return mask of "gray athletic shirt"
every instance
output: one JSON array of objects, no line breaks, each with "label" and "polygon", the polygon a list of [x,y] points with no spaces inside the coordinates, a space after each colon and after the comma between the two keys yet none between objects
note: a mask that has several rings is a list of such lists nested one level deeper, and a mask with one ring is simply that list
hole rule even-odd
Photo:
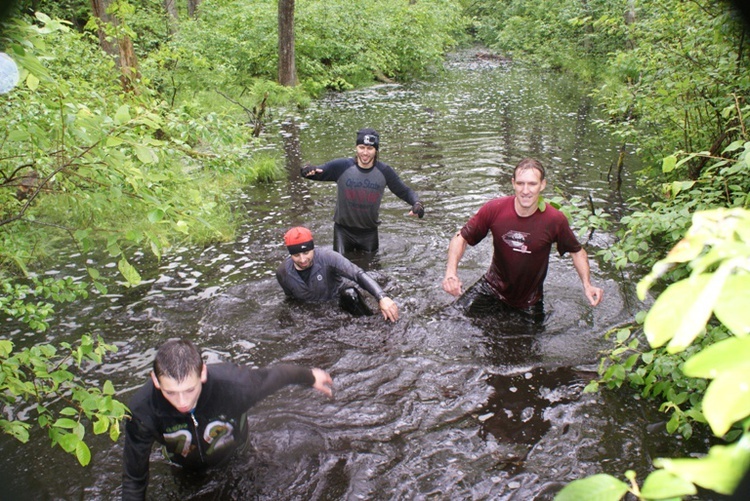
[{"label": "gray athletic shirt", "polygon": [[287,296],[306,301],[315,302],[321,302],[339,299],[340,290],[346,285],[345,278],[355,282],[375,297],[378,301],[386,295],[377,283],[359,267],[340,254],[331,250],[322,248],[316,248],[308,281],[306,283],[295,269],[291,257],[287,257],[278,268],[276,274],[277,280]]},{"label": "gray athletic shirt", "polygon": [[405,185],[393,168],[383,162],[377,161],[371,169],[363,169],[356,165],[356,158],[339,158],[317,167],[321,172],[307,178],[322,181],[336,181],[338,188],[338,192],[334,218],[335,223],[351,228],[368,229],[376,229],[379,223],[379,210],[386,185],[396,196],[413,206],[419,199],[412,189]]}]

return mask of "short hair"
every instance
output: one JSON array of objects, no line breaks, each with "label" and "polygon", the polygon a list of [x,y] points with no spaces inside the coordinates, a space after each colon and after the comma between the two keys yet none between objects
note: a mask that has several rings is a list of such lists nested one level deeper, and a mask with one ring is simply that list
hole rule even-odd
[{"label": "short hair", "polygon": [[179,382],[184,380],[194,373],[200,375],[203,368],[203,362],[200,351],[191,341],[184,339],[171,339],[163,344],[158,350],[153,363],[153,369],[154,373],[157,378],[164,376],[169,377]]},{"label": "short hair", "polygon": [[521,171],[530,169],[534,169],[540,172],[541,176],[541,180],[545,180],[545,169],[539,160],[531,158],[524,158],[518,163],[514,169],[513,175],[513,179],[515,179],[517,173]]}]

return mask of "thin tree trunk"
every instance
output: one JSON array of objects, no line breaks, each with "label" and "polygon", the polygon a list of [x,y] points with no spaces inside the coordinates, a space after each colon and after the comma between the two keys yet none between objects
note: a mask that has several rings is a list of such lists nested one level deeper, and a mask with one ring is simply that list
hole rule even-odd
[{"label": "thin tree trunk", "polygon": [[278,71],[278,78],[279,84],[286,86],[295,86],[297,82],[295,59],[294,8],[295,10],[295,0],[279,0],[278,5],[278,50],[279,54]]},{"label": "thin tree trunk", "polygon": [[167,14],[167,20],[169,28],[169,33],[175,33],[178,20],[178,13],[175,0],[163,0],[165,10]]},{"label": "thin tree trunk", "polygon": [[197,10],[200,4],[201,0],[187,0],[188,16],[191,18],[195,18],[197,15]]},{"label": "thin tree trunk", "polygon": [[128,92],[135,92],[135,82],[138,76],[137,63],[137,58],[135,54],[132,41],[128,36],[124,34],[117,38],[108,35],[101,25],[107,24],[115,27],[119,25],[119,20],[114,16],[108,13],[107,10],[111,3],[111,0],[91,0],[92,9],[94,14],[100,21],[100,27],[98,31],[100,45],[104,51],[114,57],[118,66],[121,71],[121,82],[124,90]]},{"label": "thin tree trunk", "polygon": [[115,43],[108,39],[106,33],[102,27],[101,23],[109,23],[113,24],[113,18],[106,12],[111,0],[91,0],[92,9],[94,16],[100,20],[101,22],[97,32],[100,45],[105,52],[110,55],[116,57],[120,54]]}]

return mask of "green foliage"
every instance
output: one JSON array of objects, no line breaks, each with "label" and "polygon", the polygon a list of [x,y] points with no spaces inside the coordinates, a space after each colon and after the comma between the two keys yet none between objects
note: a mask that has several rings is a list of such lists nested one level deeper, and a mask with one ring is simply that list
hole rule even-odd
[{"label": "green foliage", "polygon": [[[587,204],[579,197],[575,196],[568,199],[562,196],[556,196],[547,200],[554,207],[563,212],[571,223],[571,227],[578,229],[578,237],[580,238],[587,234],[591,234],[595,231],[609,231],[612,227],[611,215],[607,213],[601,208],[596,208],[590,200]],[[544,200],[540,196],[540,205]]]},{"label": "green foliage", "polygon": [[534,2],[519,0],[503,1],[491,0],[472,3],[466,6],[466,11],[474,20],[473,26],[477,37],[490,47],[519,59],[529,60],[542,67],[572,71],[585,78],[592,78],[596,73],[596,67],[605,62],[609,54],[626,43],[626,34],[622,21],[622,2],[595,0],[586,2],[549,0]]},{"label": "green foliage", "polygon": [[[633,262],[648,267],[655,265],[656,257],[678,243],[685,234],[695,212],[722,207],[750,207],[750,141],[744,124],[750,108],[737,102],[721,112],[729,123],[736,123],[728,132],[738,138],[715,155],[708,152],[691,153],[679,152],[663,159],[661,172],[664,177],[662,184],[653,183],[656,200],[648,202],[650,196],[630,200],[632,212],[621,219],[622,229],[618,231],[617,243],[610,248],[600,251],[599,255],[620,269]],[[672,279],[682,278],[687,271],[682,267],[670,268]],[[700,173],[692,179],[690,170],[700,163]]]},{"label": "green foliage", "polygon": [[[0,48],[9,53],[21,69],[21,84],[0,100],[0,319],[32,330],[35,338],[47,331],[50,340],[61,336],[49,330],[56,302],[85,300],[90,286],[104,294],[112,277],[93,267],[87,269],[89,283],[36,278],[35,272],[60,249],[75,249],[82,253],[107,253],[117,264],[117,272],[126,286],[137,287],[143,278],[127,256],[146,248],[158,258],[178,241],[203,242],[232,239],[237,222],[230,208],[230,194],[243,184],[270,181],[282,176],[278,156],[251,152],[263,143],[252,135],[254,129],[230,114],[204,108],[190,100],[173,109],[142,80],[137,93],[124,94],[113,61],[105,56],[88,34],[71,32],[68,23],[38,13],[33,21],[20,19],[3,31]],[[90,433],[105,434],[116,440],[126,408],[113,397],[116,392],[109,381],[97,382],[85,373],[115,347],[86,335],[76,342],[57,341],[25,346],[25,334],[0,337],[0,429],[25,443],[36,429],[46,430],[52,441],[86,465],[91,460]]]},{"label": "green foliage", "polygon": [[[587,391],[596,390],[601,383],[615,388],[626,382],[642,388],[641,395],[663,399],[662,410],[673,410],[672,417],[667,425],[668,431],[692,432],[686,418],[699,422],[705,421],[717,437],[723,437],[729,445],[714,445],[703,458],[656,459],[653,464],[660,469],[649,475],[640,490],[633,474],[627,490],[640,499],[680,498],[695,493],[694,485],[723,494],[731,494],[750,465],[750,406],[744,397],[750,384],[750,312],[747,308],[750,293],[750,211],[735,208],[696,212],[689,231],[638,285],[639,298],[644,299],[648,289],[674,266],[683,265],[690,275],[673,283],[659,296],[645,317],[643,332],[652,350],[643,350],[640,338],[624,327],[616,332],[617,346],[600,368],[601,380],[588,385]],[[558,494],[557,500],[575,499],[588,489],[601,489],[602,485],[609,486],[598,499],[618,501],[625,493],[619,480],[608,475],[599,475],[571,483]]]},{"label": "green foliage", "polygon": [[[2,129],[0,163],[0,268],[26,270],[27,264],[54,252],[56,247],[73,243],[84,253],[103,243],[110,255],[120,260],[119,269],[129,285],[137,285],[139,279],[125,256],[133,248],[147,247],[158,257],[181,239],[195,242],[231,239],[235,226],[225,193],[244,183],[275,178],[280,174],[262,165],[256,171],[247,155],[248,144],[254,144],[251,129],[225,114],[206,112],[186,104],[174,110],[145,93],[124,96],[118,80],[112,78],[113,64],[84,37],[71,32],[64,24],[39,14],[37,26],[19,22],[9,38],[9,49],[20,65],[24,84],[11,93],[0,105]],[[25,198],[18,199],[18,191],[25,179],[34,178]]]},{"label": "green foliage", "polygon": [[[383,77],[403,79],[415,78],[440,66],[444,52],[455,44],[455,37],[463,29],[463,20],[456,2],[449,0],[430,0],[414,2],[391,0],[374,3],[361,1],[351,2],[314,0],[295,4],[295,50],[297,71],[303,90],[315,96],[326,89],[345,90],[365,85]],[[277,2],[269,0],[246,2],[219,0],[205,0],[201,5],[201,14],[197,19],[183,21],[173,40],[148,57],[156,61],[144,64],[144,74],[165,91],[187,96],[201,89],[240,89],[231,95],[237,99],[252,87],[254,80],[261,79],[273,82],[277,79],[278,63]]]},{"label": "green foliage", "polygon": [[101,388],[81,382],[80,373],[89,362],[100,363],[107,351],[116,351],[116,347],[106,344],[100,339],[94,340],[89,336],[83,336],[75,346],[64,342],[56,346],[52,344],[41,344],[18,350],[11,341],[0,339],[0,397],[4,415],[11,418],[0,418],[0,429],[23,443],[29,440],[30,418],[20,409],[33,402],[36,415],[34,423],[48,432],[53,446],[58,445],[68,453],[75,455],[81,465],[86,466],[91,458],[91,452],[84,440],[88,426],[96,435],[107,433],[114,442],[119,436],[119,423],[125,417],[126,407],[114,398],[115,391],[111,381],[105,381]]},{"label": "green foliage", "polygon": [[[36,427],[47,431],[53,446],[58,445],[69,453],[75,455],[81,465],[86,466],[91,458],[91,452],[84,439],[88,428],[96,435],[107,433],[114,442],[119,436],[119,425],[125,414],[127,408],[114,398],[115,391],[111,382],[84,381],[81,376],[91,364],[100,364],[107,353],[116,351],[116,347],[105,343],[101,338],[95,339],[85,334],[77,343],[60,342],[56,344],[44,343],[22,348],[9,339],[0,338],[0,407],[4,417],[0,419],[0,430],[25,444],[29,440],[32,429]],[[71,302],[88,296],[85,287],[68,278],[63,280],[35,279],[28,285],[20,285],[7,279],[0,280],[0,313],[26,325],[37,333],[49,329],[49,317],[54,313],[54,302]],[[36,417],[28,410],[31,403]]]}]

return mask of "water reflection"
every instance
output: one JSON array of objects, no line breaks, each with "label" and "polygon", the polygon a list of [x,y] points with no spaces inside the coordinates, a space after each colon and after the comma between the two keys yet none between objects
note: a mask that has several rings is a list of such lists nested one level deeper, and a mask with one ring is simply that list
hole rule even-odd
[{"label": "water reflection", "polygon": [[[330,97],[270,127],[287,159],[288,178],[270,185],[247,186],[236,204],[248,216],[236,241],[200,249],[182,248],[158,262],[145,255],[134,258],[145,280],[141,288],[119,290],[61,312],[54,334],[69,340],[89,331],[117,344],[121,351],[87,376],[94,380],[112,379],[124,400],[147,378],[155,348],[169,337],[186,336],[204,349],[210,361],[231,360],[257,367],[281,361],[325,368],[335,379],[335,400],[282,393],[264,401],[250,412],[251,447],[225,470],[207,478],[177,475],[162,461],[152,461],[151,496],[155,499],[549,499],[567,480],[599,471],[647,470],[652,452],[645,434],[646,412],[633,401],[581,394],[608,329],[633,317],[639,306],[631,287],[619,276],[592,263],[593,280],[605,289],[605,300],[596,310],[589,307],[570,259],[552,255],[545,290],[545,321],[534,325],[509,317],[465,315],[441,288],[449,239],[487,199],[510,193],[511,168],[523,156],[536,155],[549,167],[547,192],[582,196],[614,208],[620,200],[603,175],[619,148],[590,124],[594,114],[576,83],[468,54],[449,61],[440,81],[380,86]],[[352,155],[354,132],[366,124],[381,131],[381,155],[425,201],[425,219],[408,218],[402,201],[386,192],[381,210],[380,249],[373,261],[354,261],[371,272],[400,307],[401,320],[389,325],[379,315],[355,318],[337,308],[287,303],[273,275],[286,253],[282,236],[289,227],[305,224],[316,236],[316,246],[331,247],[335,186],[298,178],[299,164]],[[84,470],[60,450],[49,450],[47,437],[32,436],[33,448],[3,439],[4,492],[12,499],[101,499],[119,492],[121,446],[95,436],[92,465]],[[463,283],[475,283],[487,269],[492,247],[483,243],[466,251],[459,274]],[[66,273],[85,276],[84,258],[72,258]],[[588,245],[605,247],[613,236],[597,232]],[[624,187],[631,185],[627,168],[623,173]]]}]

